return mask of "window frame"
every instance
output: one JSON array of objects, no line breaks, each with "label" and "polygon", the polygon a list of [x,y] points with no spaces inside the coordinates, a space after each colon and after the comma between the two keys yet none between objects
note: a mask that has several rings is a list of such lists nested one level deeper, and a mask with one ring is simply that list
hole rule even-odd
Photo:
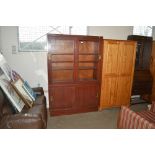
[{"label": "window frame", "polygon": [[[17,38],[18,42],[17,40],[18,44],[17,42],[18,46],[18,51],[21,53],[22,52],[26,53],[24,52],[31,53],[29,52],[34,52],[38,53],[42,52],[46,53],[45,52],[47,53],[48,51],[48,47],[47,50],[21,50],[20,45],[19,32],[19,27],[21,26],[17,26]],[[86,35],[88,35],[88,26],[86,26]],[[46,40],[47,42],[46,41],[47,44],[47,48],[48,46],[48,40]],[[73,34],[67,34],[70,35],[75,35]],[[55,34],[54,32],[53,34]],[[63,34],[62,32],[61,34]],[[51,32],[51,34],[52,34],[52,33]],[[47,36],[46,37],[47,39]]]}]

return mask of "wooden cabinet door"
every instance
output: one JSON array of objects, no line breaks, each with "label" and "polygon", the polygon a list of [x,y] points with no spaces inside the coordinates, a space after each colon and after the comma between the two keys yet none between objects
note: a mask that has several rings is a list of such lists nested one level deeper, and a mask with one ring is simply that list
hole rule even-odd
[{"label": "wooden cabinet door", "polygon": [[117,89],[117,95],[116,102],[115,104],[119,106],[120,105],[129,105],[130,101],[132,85],[133,80],[133,76],[135,61],[135,50],[136,44],[135,44],[132,42],[120,42],[120,49],[118,63],[118,73],[119,75],[117,81],[117,86],[116,91]]},{"label": "wooden cabinet door", "polygon": [[98,91],[99,89],[97,85],[88,85],[84,84],[84,85],[77,86],[76,89],[76,107],[79,108],[92,108],[96,107],[96,109],[98,109],[99,97]]},{"label": "wooden cabinet door", "polygon": [[50,114],[53,115],[57,115],[62,114],[60,113],[66,114],[73,109],[74,104],[75,100],[75,88],[76,87],[72,86],[63,85],[65,86],[60,85],[62,86],[57,85],[59,86],[53,86],[51,89],[50,87],[49,96],[50,107],[49,105],[50,110]]},{"label": "wooden cabinet door", "polygon": [[131,76],[121,76],[117,78],[117,85],[115,89],[117,93],[115,103],[113,103],[113,105],[118,106],[125,105],[129,105],[130,101],[131,93],[131,89],[132,85],[131,83],[132,81]]},{"label": "wooden cabinet door", "polygon": [[104,43],[104,48],[103,63],[102,75],[105,76],[109,75],[113,76],[114,75],[118,75],[118,65],[119,49],[119,41],[107,40],[109,41],[105,40]]},{"label": "wooden cabinet door", "polygon": [[129,41],[127,42],[123,41],[125,42],[120,42],[120,49],[118,55],[119,55],[118,59],[119,57],[118,64],[118,72],[119,76],[132,76],[133,72],[134,72],[135,56],[135,49],[136,43],[130,42]]},{"label": "wooden cabinet door", "polygon": [[117,82],[117,78],[115,76],[111,77],[113,76],[109,77],[111,76],[107,77],[104,77],[102,80],[101,92],[100,103],[100,109],[109,107],[113,106],[116,102],[116,97],[117,93],[116,95],[117,91],[116,93],[117,89],[116,91]]},{"label": "wooden cabinet door", "polygon": [[100,103],[100,109],[107,107],[109,107],[113,106],[116,102],[116,88],[117,84],[118,70],[118,63],[120,47],[119,46],[119,41],[109,40],[105,40],[104,43],[104,50],[103,59],[102,76],[101,90]]},{"label": "wooden cabinet door", "polygon": [[134,69],[136,44],[135,42],[125,41],[111,40],[108,40],[104,41],[104,54],[103,58],[102,79],[101,90],[100,105],[100,109],[103,109],[109,107],[117,107],[123,105],[128,105],[130,102],[131,91],[133,78],[133,73]]}]

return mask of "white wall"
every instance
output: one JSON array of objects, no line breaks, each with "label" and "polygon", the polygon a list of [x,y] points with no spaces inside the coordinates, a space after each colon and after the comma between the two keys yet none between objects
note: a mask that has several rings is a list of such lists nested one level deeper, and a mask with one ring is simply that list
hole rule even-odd
[{"label": "white wall", "polygon": [[105,40],[106,39],[115,39],[122,40],[126,40],[128,35],[131,35],[133,31],[133,26],[89,26],[88,29],[88,34],[91,35],[103,36]]},{"label": "white wall", "polygon": [[[48,94],[47,65],[47,52],[19,52],[18,49],[17,31],[17,27],[15,26],[1,26],[0,29],[0,43],[1,51],[7,60],[11,67],[19,73],[23,78],[29,82],[32,87],[38,86],[39,83],[44,88],[46,96],[48,102]],[[113,26],[110,27],[106,26],[93,26],[88,28],[88,34],[91,35],[95,35],[104,36],[105,39],[126,39],[129,34],[132,34],[132,27],[128,26],[121,26],[117,27]],[[16,46],[17,50],[14,54],[12,51],[12,46]]]},{"label": "white wall", "polygon": [[1,27],[0,29],[0,53],[1,51]]}]

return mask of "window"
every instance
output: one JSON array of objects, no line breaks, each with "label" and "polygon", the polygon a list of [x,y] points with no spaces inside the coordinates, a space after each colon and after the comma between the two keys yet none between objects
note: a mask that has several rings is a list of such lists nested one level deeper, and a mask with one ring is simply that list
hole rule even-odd
[{"label": "window", "polygon": [[133,31],[134,36],[135,35],[148,36],[152,36],[152,26],[134,26]]},{"label": "window", "polygon": [[87,33],[87,27],[85,26],[43,26],[25,27],[20,27],[22,26],[18,27],[19,51],[25,51],[29,52],[36,51],[47,51],[47,33],[56,34],[71,34],[86,35]]}]

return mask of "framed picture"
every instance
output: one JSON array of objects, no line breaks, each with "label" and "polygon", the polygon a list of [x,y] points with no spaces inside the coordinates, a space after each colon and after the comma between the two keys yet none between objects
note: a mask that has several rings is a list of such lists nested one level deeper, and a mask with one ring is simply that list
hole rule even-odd
[{"label": "framed picture", "polygon": [[24,81],[23,83],[23,87],[24,89],[32,99],[34,102],[36,99],[36,94],[30,86],[27,81]]},{"label": "framed picture", "polygon": [[6,61],[3,55],[0,54],[0,66],[2,71],[3,69],[3,73],[4,73],[6,77],[9,81],[12,80],[12,70],[9,65]]},{"label": "framed picture", "polygon": [[25,104],[22,99],[13,88],[8,79],[8,78],[0,66],[0,86],[6,95],[9,100],[10,100],[10,102],[15,109],[16,111],[21,112],[25,105]]},{"label": "framed picture", "polygon": [[15,81],[11,82],[11,84],[15,90],[23,100],[25,102],[26,106],[30,108],[31,107],[33,106],[33,100],[25,90],[23,87],[24,83],[24,81],[20,78]]}]

